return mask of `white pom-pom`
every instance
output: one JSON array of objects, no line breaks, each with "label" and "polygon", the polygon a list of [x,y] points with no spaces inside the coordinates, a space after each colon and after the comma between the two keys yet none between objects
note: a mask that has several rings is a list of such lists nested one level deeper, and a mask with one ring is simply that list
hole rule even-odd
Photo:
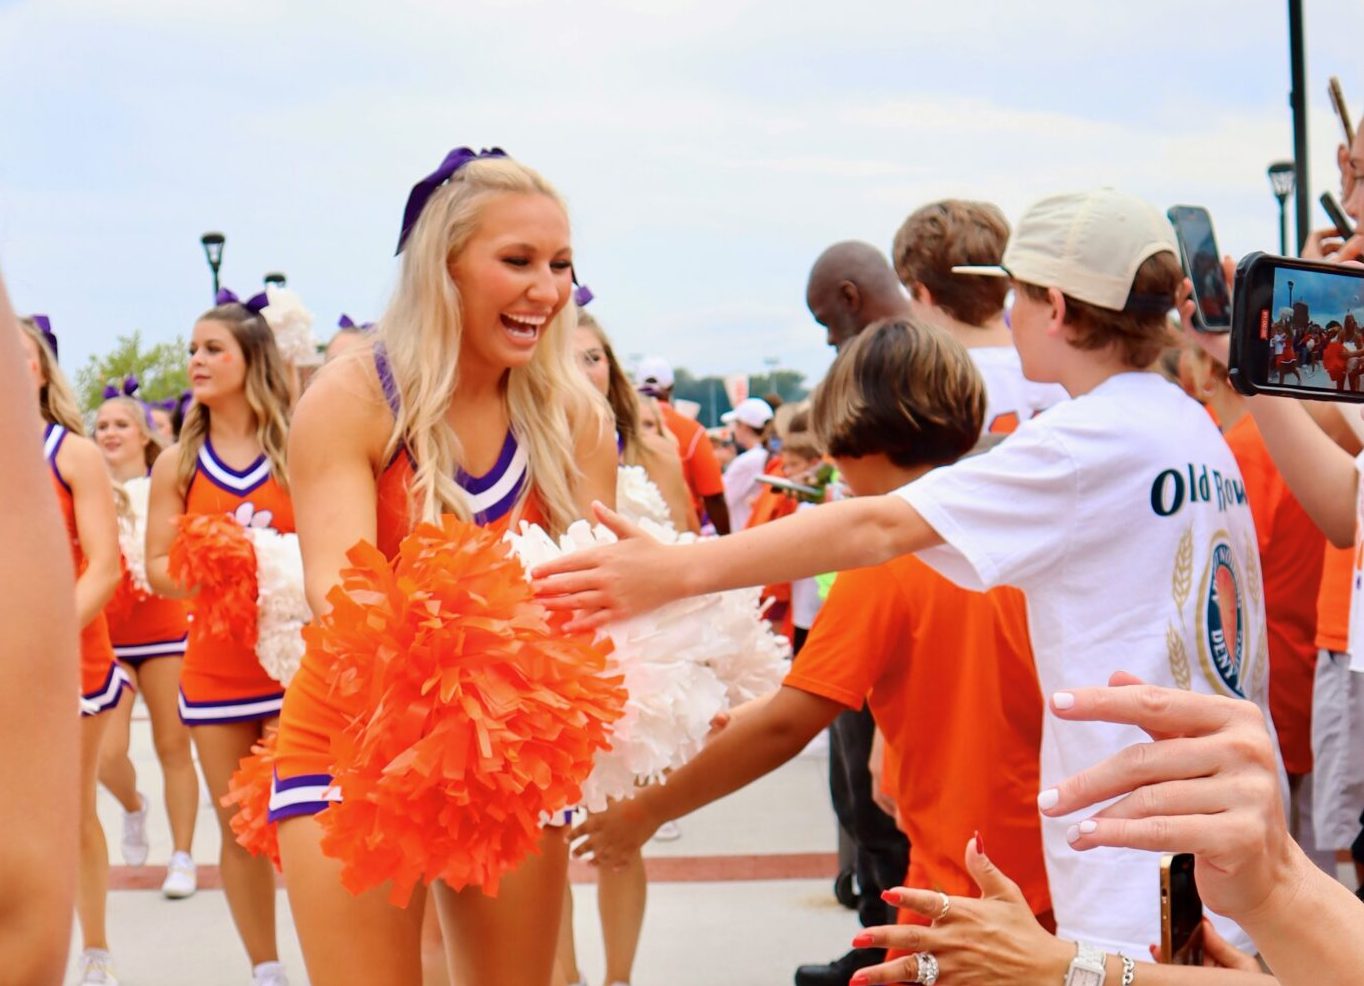
[{"label": "white pom-pom", "polygon": [[[715,715],[726,708],[776,689],[785,673],[786,642],[773,634],[757,606],[755,589],[678,600],[641,616],[607,625],[605,632],[613,642],[612,665],[621,673],[629,696],[624,717],[614,725],[611,749],[598,753],[592,775],[583,786],[583,804],[590,812],[603,810],[609,801],[631,797],[640,785],[664,781],[666,772],[681,766],[701,750]],[[543,529],[523,522],[519,533],[509,533],[506,539],[527,570],[561,555],[617,540],[608,529],[578,520],[557,543]],[[687,543],[696,539],[647,517],[637,522],[651,536],[666,543]]]},{"label": "white pom-pom", "polygon": [[153,594],[146,575],[145,541],[150,482],[148,477],[137,477],[122,483],[130,508],[129,515],[119,517],[119,543],[131,584],[138,594],[145,597]]},{"label": "white pom-pom", "polygon": [[616,511],[632,522],[637,524],[646,519],[662,526],[673,528],[671,514],[660,490],[649,478],[644,467],[633,465],[623,465],[618,467],[616,495]]},{"label": "white pom-pom", "polygon": [[247,533],[255,550],[258,584],[258,627],[257,656],[264,670],[283,685],[287,686],[298,668],[305,650],[301,631],[312,615],[305,595],[302,563],[297,536],[291,533],[282,534],[270,528],[247,527]]},{"label": "white pom-pom", "polygon": [[296,292],[270,284],[266,289],[268,304],[260,313],[274,333],[277,347],[284,358],[297,366],[315,365],[321,362],[322,357],[318,350],[318,342],[311,330],[314,320],[313,314],[305,308]]}]

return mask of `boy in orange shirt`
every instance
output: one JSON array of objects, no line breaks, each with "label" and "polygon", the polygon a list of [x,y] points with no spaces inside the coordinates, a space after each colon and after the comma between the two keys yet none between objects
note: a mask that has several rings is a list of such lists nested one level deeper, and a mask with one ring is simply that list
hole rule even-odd
[{"label": "boy in orange shirt", "polygon": [[[660,825],[732,792],[791,759],[840,712],[869,703],[887,744],[899,819],[913,846],[906,884],[974,896],[975,885],[963,866],[960,848],[978,830],[994,862],[1017,880],[1033,912],[1046,917],[1050,909],[1036,801],[1042,704],[1020,592],[1005,587],[981,594],[959,588],[911,555],[839,576],[781,690],[738,714],[697,758],[657,785],[585,822],[574,834],[585,839],[576,851],[609,866],[641,846]],[[814,429],[856,495],[883,494],[967,453],[978,439],[986,402],[981,378],[963,347],[945,334],[907,320],[887,320],[867,329],[841,353],[814,398]],[[827,968],[847,976],[881,958],[879,949],[860,948]]]}]

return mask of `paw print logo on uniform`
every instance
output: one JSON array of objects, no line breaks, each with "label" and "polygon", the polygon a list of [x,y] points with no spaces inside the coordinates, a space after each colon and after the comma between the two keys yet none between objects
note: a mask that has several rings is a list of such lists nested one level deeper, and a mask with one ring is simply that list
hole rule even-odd
[{"label": "paw print logo on uniform", "polygon": [[273,513],[269,510],[257,510],[252,502],[248,501],[239,505],[233,513],[234,518],[245,528],[258,529],[268,528],[273,520]]}]

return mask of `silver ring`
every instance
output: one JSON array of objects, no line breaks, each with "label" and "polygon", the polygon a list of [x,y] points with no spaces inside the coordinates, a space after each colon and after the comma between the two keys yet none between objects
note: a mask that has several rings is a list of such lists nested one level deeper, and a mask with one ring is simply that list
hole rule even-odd
[{"label": "silver ring", "polygon": [[931,953],[919,952],[913,955],[916,962],[916,973],[915,978],[912,982],[928,986],[935,986],[939,976],[939,966],[937,960]]},{"label": "silver ring", "polygon": [[943,921],[948,915],[951,908],[951,902],[949,896],[939,890],[939,895],[942,901],[942,905],[939,913],[935,921]]}]

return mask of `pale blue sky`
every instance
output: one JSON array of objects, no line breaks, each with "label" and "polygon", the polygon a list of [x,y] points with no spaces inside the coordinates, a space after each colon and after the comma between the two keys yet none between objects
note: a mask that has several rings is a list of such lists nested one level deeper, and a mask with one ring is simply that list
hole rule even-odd
[{"label": "pale blue sky", "polygon": [[[267,270],[284,270],[327,334],[341,310],[367,320],[381,313],[395,271],[392,251],[407,190],[454,145],[500,145],[545,173],[570,200],[579,271],[599,297],[593,308],[622,353],[659,353],[698,372],[760,371],[767,356],[818,377],[831,357],[803,305],[808,264],[831,241],[860,237],[887,249],[897,224],[918,205],[946,194],[995,199],[1013,220],[1030,201],[1055,191],[1111,184],[1166,204],[1206,204],[1226,253],[1276,247],[1277,215],[1263,171],[1269,160],[1291,157],[1285,5],[1279,0],[1187,2],[846,2],[817,4],[699,0],[326,3],[268,0],[0,0],[0,133],[0,261],[18,310],[50,313],[71,372],[116,335],[139,327],[153,341],[185,333],[209,301],[208,274],[197,239],[208,228],[228,234],[222,280],[245,295]],[[1340,74],[1357,118],[1364,113],[1364,6],[1345,0],[1312,0],[1307,27],[1314,191],[1335,187],[1333,152],[1338,132],[1324,94],[1327,75]]]}]

